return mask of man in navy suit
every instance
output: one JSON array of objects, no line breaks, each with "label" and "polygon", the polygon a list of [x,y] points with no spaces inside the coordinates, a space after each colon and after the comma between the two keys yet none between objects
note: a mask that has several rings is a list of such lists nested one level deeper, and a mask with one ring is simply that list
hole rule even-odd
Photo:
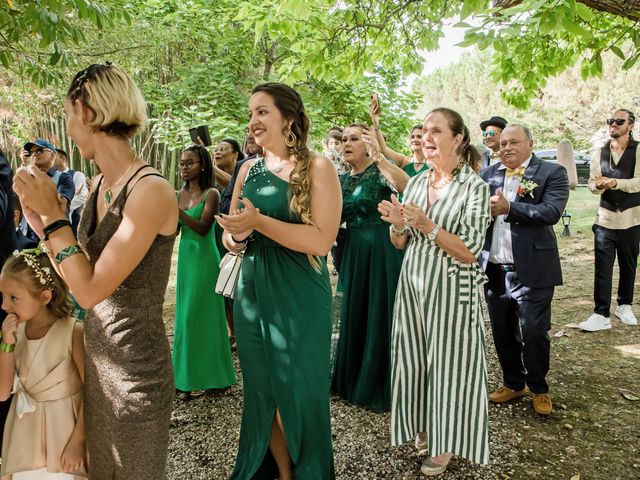
[{"label": "man in navy suit", "polygon": [[511,124],[501,134],[500,162],[484,169],[480,176],[490,185],[492,214],[494,220],[489,227],[480,260],[490,281],[484,287],[495,345],[503,372],[503,386],[490,394],[489,401],[496,403],[505,402],[533,392],[533,410],[542,415],[549,415],[553,409],[545,378],[549,369],[550,347],[551,304],[555,286],[563,284],[559,254],[553,226],[560,220],[569,196],[568,176],[564,167],[554,163],[541,161],[532,154],[533,139],[529,129],[523,126]]}]

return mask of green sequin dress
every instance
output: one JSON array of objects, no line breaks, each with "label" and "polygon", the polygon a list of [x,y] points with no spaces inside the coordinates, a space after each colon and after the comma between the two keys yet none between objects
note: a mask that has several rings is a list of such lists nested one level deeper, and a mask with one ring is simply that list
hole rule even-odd
[{"label": "green sequin dress", "polygon": [[[213,292],[219,271],[220,257],[216,248],[213,225],[203,237],[179,221],[181,229],[177,267],[176,298],[176,312],[173,351],[173,364],[176,388],[183,391],[203,390],[213,388],[224,388],[236,383],[236,379],[227,331],[223,297]],[[198,205],[184,212],[192,218],[200,220],[209,190]]]},{"label": "green sequin dress", "polygon": [[347,238],[344,250],[340,273],[343,292],[340,320],[340,335],[335,356],[335,364],[331,387],[332,392],[352,403],[359,405],[376,412],[390,410],[390,339],[395,292],[404,254],[390,243],[388,224],[381,220],[377,207],[379,202],[390,197],[393,191],[376,166],[372,164],[360,174],[355,175],[345,174],[341,176],[343,199],[342,222],[347,221]]},{"label": "green sequin dress", "polygon": [[[288,447],[293,462],[295,478],[307,480],[329,480],[335,478],[329,412],[330,343],[332,310],[332,296],[325,258],[319,259],[321,270],[316,272],[306,254],[293,251],[256,232],[245,253],[235,295],[234,308],[237,348],[243,379],[244,402],[238,454],[232,480],[271,480],[278,477],[277,467],[269,449],[272,423],[276,407],[280,413]],[[269,171],[260,158],[248,171],[242,193],[265,215],[289,223],[302,223],[290,210],[290,185]]]}]

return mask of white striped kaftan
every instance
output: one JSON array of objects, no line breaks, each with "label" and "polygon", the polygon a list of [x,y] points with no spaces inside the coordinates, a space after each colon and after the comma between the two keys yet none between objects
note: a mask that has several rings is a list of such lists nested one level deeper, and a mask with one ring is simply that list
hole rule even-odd
[{"label": "white striped kaftan", "polygon": [[[478,463],[488,463],[488,409],[482,290],[486,277],[478,263],[464,264],[456,260],[418,231],[411,229],[396,294],[392,335],[392,444],[399,445],[413,438],[419,432],[428,432],[429,455],[436,456],[446,451]],[[422,207],[431,219],[443,229],[460,237],[476,257],[481,251],[490,219],[489,186],[468,166],[464,166],[451,183],[445,196],[428,208],[429,171],[411,179],[405,192],[404,203],[413,202]]]}]

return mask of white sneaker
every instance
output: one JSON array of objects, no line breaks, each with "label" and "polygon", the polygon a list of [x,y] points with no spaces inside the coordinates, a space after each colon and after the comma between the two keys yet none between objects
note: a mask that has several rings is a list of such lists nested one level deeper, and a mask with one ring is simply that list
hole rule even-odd
[{"label": "white sneaker", "polygon": [[634,315],[630,305],[620,305],[616,307],[615,314],[625,325],[632,326],[636,326],[638,323],[636,318]]},{"label": "white sneaker", "polygon": [[611,329],[611,325],[610,318],[604,316],[600,314],[594,313],[589,318],[578,325],[579,328],[585,331],[592,332]]}]

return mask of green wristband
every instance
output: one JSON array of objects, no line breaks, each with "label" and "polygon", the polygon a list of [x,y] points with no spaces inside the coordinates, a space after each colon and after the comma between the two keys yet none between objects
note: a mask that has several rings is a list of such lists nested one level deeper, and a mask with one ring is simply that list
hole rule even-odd
[{"label": "green wristband", "polygon": [[8,344],[2,341],[0,341],[0,352],[4,352],[9,353],[13,352],[15,349],[15,344]]},{"label": "green wristband", "polygon": [[60,265],[63,261],[69,257],[82,252],[81,248],[77,245],[71,245],[59,251],[55,258],[56,264]]}]

